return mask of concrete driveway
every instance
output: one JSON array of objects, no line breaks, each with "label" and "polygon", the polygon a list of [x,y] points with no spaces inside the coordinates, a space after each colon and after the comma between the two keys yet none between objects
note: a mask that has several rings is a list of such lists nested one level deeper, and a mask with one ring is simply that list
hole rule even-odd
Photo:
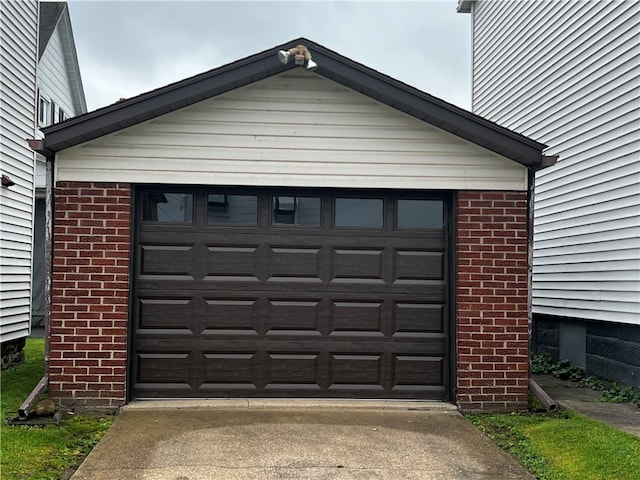
[{"label": "concrete driveway", "polygon": [[483,436],[450,405],[421,402],[361,402],[257,401],[240,400],[196,404],[184,402],[139,402],[126,407],[111,428],[73,476],[72,480],[116,480],[307,479],[396,479],[497,480],[533,478],[508,455]]}]

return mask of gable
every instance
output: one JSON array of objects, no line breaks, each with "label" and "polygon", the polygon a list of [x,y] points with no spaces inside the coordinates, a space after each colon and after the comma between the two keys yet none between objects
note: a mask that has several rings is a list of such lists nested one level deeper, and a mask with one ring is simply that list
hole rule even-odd
[{"label": "gable", "polygon": [[39,61],[38,68],[38,87],[40,92],[46,99],[54,102],[56,106],[62,109],[66,113],[67,118],[80,113],[75,109],[69,74],[66,65],[59,29],[55,29],[50,36],[49,41]]},{"label": "gable", "polygon": [[43,130],[45,134],[44,142],[35,148],[49,159],[57,152],[112,133],[120,131],[137,124],[229,92],[281,73],[299,68],[292,62],[283,65],[278,59],[278,52],[301,44],[313,51],[314,62],[318,65],[314,73],[426,123],[432,125],[534,170],[547,166],[554,160],[541,155],[545,146],[526,137],[412,87],[340,55],[304,38],[278,46],[203,73],[97,110]]},{"label": "gable", "polygon": [[40,91],[44,93],[46,99],[55,102],[65,113],[66,119],[86,112],[86,103],[68,7],[66,2],[40,2],[39,7],[40,15],[38,45],[38,84]]},{"label": "gable", "polygon": [[384,188],[443,189],[525,190],[527,185],[527,167],[437,128],[337,83],[302,69],[293,69],[105,136],[61,151],[56,156],[56,181],[93,181],[149,183]]}]

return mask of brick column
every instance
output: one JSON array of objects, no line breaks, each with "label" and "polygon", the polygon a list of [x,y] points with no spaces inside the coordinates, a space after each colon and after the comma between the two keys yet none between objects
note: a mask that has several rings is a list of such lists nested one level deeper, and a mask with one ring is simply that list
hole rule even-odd
[{"label": "brick column", "polygon": [[126,184],[58,182],[54,191],[55,213],[53,253],[52,300],[50,326],[49,393],[64,405],[86,408],[114,408],[124,404],[126,397],[126,380],[130,255],[131,241],[131,186]]},{"label": "brick column", "polygon": [[457,403],[465,411],[512,411],[526,408],[528,387],[528,308],[527,207],[526,192],[459,192],[457,203]]}]

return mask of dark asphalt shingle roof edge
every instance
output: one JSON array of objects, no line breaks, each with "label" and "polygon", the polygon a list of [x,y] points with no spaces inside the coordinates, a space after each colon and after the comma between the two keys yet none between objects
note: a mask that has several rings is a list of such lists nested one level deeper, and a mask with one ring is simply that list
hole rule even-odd
[{"label": "dark asphalt shingle roof edge", "polygon": [[38,60],[40,60],[63,13],[67,7],[66,2],[39,2],[39,15],[38,56]]},{"label": "dark asphalt shingle roof edge", "polygon": [[296,67],[292,62],[284,66],[277,58],[277,52],[303,44],[309,48],[318,67],[314,72],[380,102],[524,165],[528,167],[538,168],[542,166],[543,158],[542,151],[546,146],[445,101],[437,98],[370,68],[358,63],[305,38],[300,38],[194,76],[70,119],[66,121],[43,129],[45,154],[51,156],[56,152],[122,129],[277,74]]}]

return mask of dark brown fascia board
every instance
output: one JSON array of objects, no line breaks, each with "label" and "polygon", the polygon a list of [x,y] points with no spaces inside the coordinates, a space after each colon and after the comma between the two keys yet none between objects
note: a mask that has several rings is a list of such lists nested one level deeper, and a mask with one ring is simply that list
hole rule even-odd
[{"label": "dark brown fascia board", "polygon": [[498,125],[472,113],[432,96],[347,58],[307,39],[301,38],[212,70],[100,109],[43,129],[45,136],[45,148],[49,151],[56,152],[136,124],[296,67],[293,63],[282,65],[275,56],[279,50],[286,50],[300,44],[309,47],[318,68],[313,72],[396,109],[529,167],[538,168],[542,162],[542,151],[546,146]]}]

